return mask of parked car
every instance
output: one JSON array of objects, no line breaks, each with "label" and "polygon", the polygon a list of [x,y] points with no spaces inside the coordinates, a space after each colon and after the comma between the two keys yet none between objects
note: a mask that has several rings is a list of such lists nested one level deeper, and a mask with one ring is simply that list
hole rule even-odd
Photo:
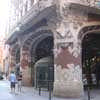
[{"label": "parked car", "polygon": [[2,71],[0,74],[0,80],[1,80],[5,79],[3,77]]}]

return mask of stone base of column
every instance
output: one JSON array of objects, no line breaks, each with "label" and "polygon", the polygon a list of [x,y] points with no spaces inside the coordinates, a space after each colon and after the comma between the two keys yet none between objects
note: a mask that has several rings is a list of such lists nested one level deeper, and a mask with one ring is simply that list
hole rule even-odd
[{"label": "stone base of column", "polygon": [[31,76],[31,72],[30,74],[29,69],[24,69],[26,70],[22,70],[23,75],[22,82],[24,86],[32,86]]},{"label": "stone base of column", "polygon": [[54,84],[54,95],[60,97],[74,98],[78,98],[82,96],[83,94],[83,86],[82,82],[78,81],[69,81],[65,82],[63,81],[55,81]]}]

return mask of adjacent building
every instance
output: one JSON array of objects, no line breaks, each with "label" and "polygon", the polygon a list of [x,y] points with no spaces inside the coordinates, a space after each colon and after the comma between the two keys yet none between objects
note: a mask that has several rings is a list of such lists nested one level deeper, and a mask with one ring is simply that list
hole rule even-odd
[{"label": "adjacent building", "polygon": [[3,36],[1,36],[0,45],[0,73],[3,72],[4,73],[5,72],[4,61],[4,48],[5,40]]},{"label": "adjacent building", "polygon": [[[54,78],[50,79],[53,80],[53,85],[54,95],[64,97],[80,97],[83,93],[82,71],[82,42],[85,35],[90,34],[100,33],[100,1],[98,0],[39,0],[35,1],[29,0],[16,0],[18,1],[13,1],[12,6],[15,8],[11,9],[15,12],[13,16],[15,18],[14,23],[16,24],[12,24],[13,20],[11,16],[10,19],[10,29],[8,38],[5,44],[9,44],[10,48],[10,66],[12,70],[16,70],[16,65],[20,65],[19,67],[23,74],[23,79],[24,85],[31,85],[36,86],[37,78],[40,79],[48,79],[48,70],[42,71],[46,69],[46,65],[45,68],[42,65],[43,69],[39,70],[38,69],[37,64],[41,63],[43,64],[47,64],[47,68],[48,69],[52,69],[51,71]],[[47,62],[50,62],[50,59],[54,60],[53,61],[51,65],[48,65]],[[45,74],[40,74],[37,72],[42,72]]]}]

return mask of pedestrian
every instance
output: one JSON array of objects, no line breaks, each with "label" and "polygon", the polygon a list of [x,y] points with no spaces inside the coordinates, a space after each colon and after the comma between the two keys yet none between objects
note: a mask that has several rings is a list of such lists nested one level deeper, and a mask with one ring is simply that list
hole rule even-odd
[{"label": "pedestrian", "polygon": [[9,77],[10,84],[11,92],[12,94],[14,92],[15,94],[15,87],[17,80],[16,81],[16,76],[14,72],[15,71],[11,71],[11,73]]},{"label": "pedestrian", "polygon": [[8,78],[8,72],[5,73],[6,79],[7,81]]},{"label": "pedestrian", "polygon": [[22,72],[20,72],[18,76],[18,80],[17,78],[18,84],[18,91],[21,92],[22,88]]}]

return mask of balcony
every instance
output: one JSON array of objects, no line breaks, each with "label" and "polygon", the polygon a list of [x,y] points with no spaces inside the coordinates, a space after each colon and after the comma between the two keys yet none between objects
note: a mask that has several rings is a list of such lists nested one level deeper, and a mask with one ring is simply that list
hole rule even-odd
[{"label": "balcony", "polygon": [[92,7],[100,9],[100,0],[68,0],[67,2],[80,4],[83,5]]},{"label": "balcony", "polygon": [[36,3],[36,4],[31,7],[31,8],[21,20],[23,23],[24,24],[29,20],[31,20],[29,19],[34,17],[40,12],[46,8],[52,6],[53,4],[53,0],[40,0],[40,1]]},{"label": "balcony", "polygon": [[38,0],[40,1],[36,3],[34,4],[33,4],[29,11],[26,12],[24,16],[21,17],[23,18],[19,18],[21,19],[17,21],[11,28],[9,34],[7,38],[9,38],[14,32],[19,31],[20,27],[22,27],[26,25],[28,22],[29,24],[29,21],[33,19],[41,12],[46,8],[50,7],[51,6],[52,6],[54,1],[52,0]]},{"label": "balcony", "polygon": [[[54,4],[54,0],[39,0],[37,3],[33,4],[29,11],[27,11],[23,17],[19,20],[18,20],[16,24],[13,25],[13,27],[11,27],[11,29],[9,33],[10,33],[8,37],[8,38],[16,31],[18,31],[18,27],[22,27],[25,28],[25,29],[28,27],[23,27],[23,26],[27,25],[25,26],[30,26],[25,24],[29,23],[30,20],[32,20],[41,12],[46,8],[47,8],[53,5]],[[61,0],[61,4],[62,2],[65,7],[68,3],[68,2],[71,3],[71,8],[78,10],[79,10],[80,7],[80,12],[82,10],[86,12],[87,10],[87,14],[89,12],[93,12],[93,13],[97,12],[97,14],[100,14],[100,10],[99,12],[100,6],[100,0]]]}]

